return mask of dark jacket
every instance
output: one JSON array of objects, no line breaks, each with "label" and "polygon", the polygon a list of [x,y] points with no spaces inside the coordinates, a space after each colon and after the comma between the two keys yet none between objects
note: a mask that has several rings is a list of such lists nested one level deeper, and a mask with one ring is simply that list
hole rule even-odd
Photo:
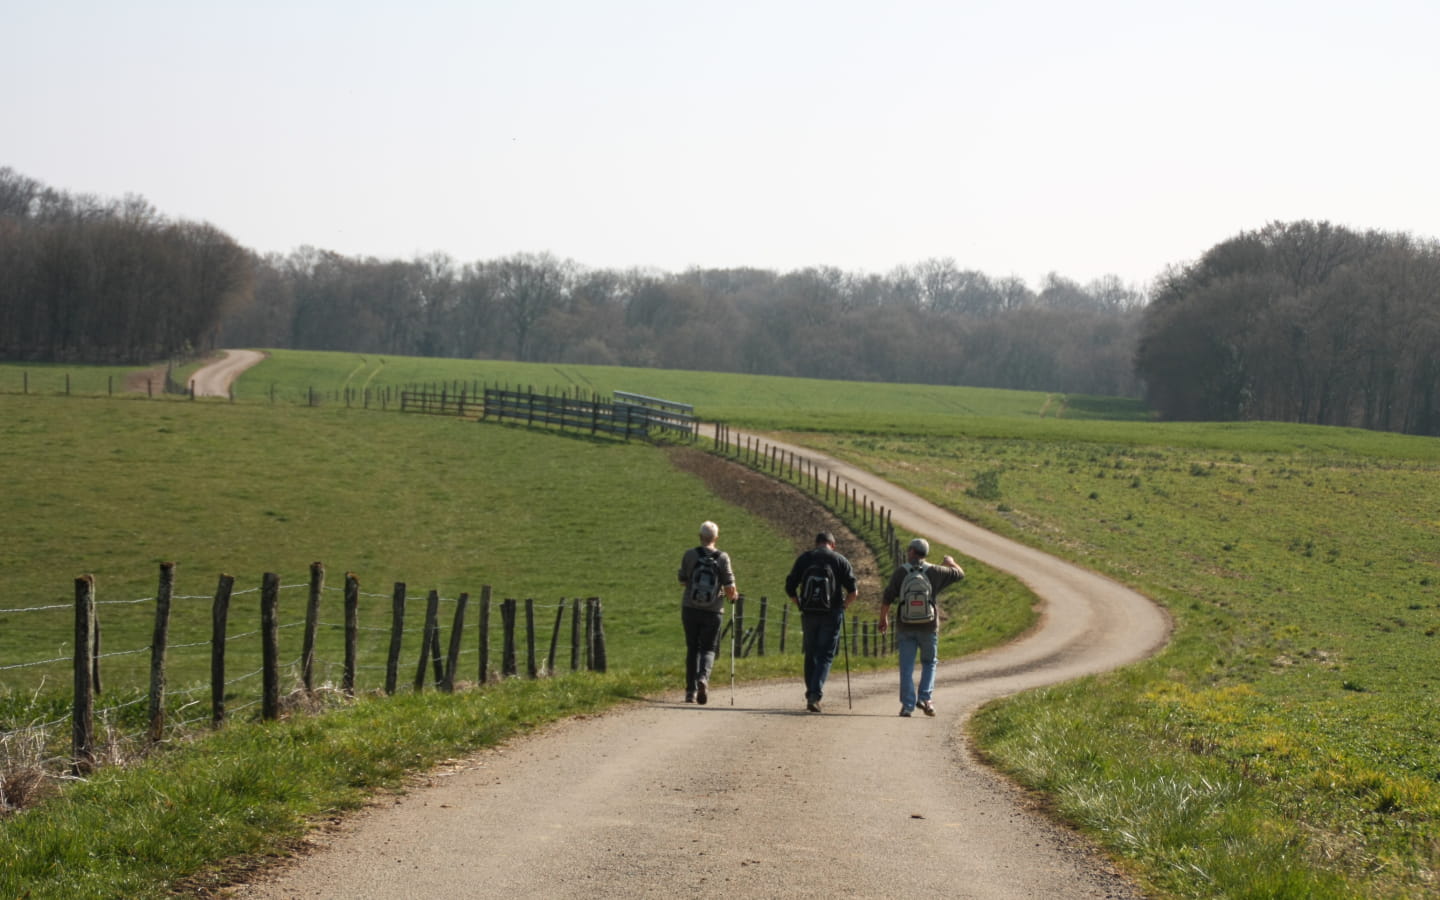
[{"label": "dark jacket", "polygon": [[785,582],[785,592],[787,597],[795,599],[805,572],[813,564],[818,563],[829,568],[832,574],[833,588],[831,600],[831,611],[843,609],[846,596],[856,591],[857,587],[856,579],[850,562],[842,555],[826,546],[818,546],[801,554],[796,560]]}]

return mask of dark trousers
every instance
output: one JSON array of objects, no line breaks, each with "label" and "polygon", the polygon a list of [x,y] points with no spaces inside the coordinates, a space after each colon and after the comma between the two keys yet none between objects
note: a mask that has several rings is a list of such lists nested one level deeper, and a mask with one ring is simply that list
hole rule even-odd
[{"label": "dark trousers", "polygon": [[724,612],[703,610],[682,606],[682,619],[686,640],[686,657],[685,670],[687,694],[693,694],[700,682],[709,682],[718,648]]},{"label": "dark trousers", "polygon": [[837,609],[823,612],[802,612],[802,647],[807,701],[819,702],[823,696],[823,690],[834,658],[839,648],[844,618],[844,606]]}]

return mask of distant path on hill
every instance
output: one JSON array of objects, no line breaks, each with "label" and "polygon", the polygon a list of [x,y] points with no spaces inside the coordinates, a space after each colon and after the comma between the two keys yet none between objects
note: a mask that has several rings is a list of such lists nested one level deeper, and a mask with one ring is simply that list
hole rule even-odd
[{"label": "distant path on hill", "polygon": [[[1138,891],[1083,839],[1036,812],[1023,793],[976,762],[962,727],[972,710],[993,698],[1122,666],[1156,652],[1169,636],[1169,618],[1146,598],[1100,575],[989,533],[866,472],[804,448],[788,447],[857,486],[892,511],[895,523],[1023,579],[1044,603],[1039,626],[1009,645],[941,665],[935,700],[938,716],[899,718],[895,670],[852,677],[853,709],[841,658],[837,658],[820,715],[804,713],[799,655],[793,680],[729,688],[720,664],[709,706],[688,705],[672,693],[600,715],[572,719],[432,772],[426,785],[379,803],[311,839],[312,852],[261,875],[233,895],[246,898],[365,898],[483,896],[578,898],[703,896],[792,898],[934,896],[974,898],[1136,898]],[[744,590],[775,595],[785,572],[749,573],[737,559]],[[673,550],[677,563],[687,536],[677,535]],[[676,614],[677,665],[684,644]]]},{"label": "distant path on hill", "polygon": [[221,350],[225,358],[209,364],[196,371],[192,376],[195,395],[201,397],[215,396],[228,398],[233,381],[242,373],[265,359],[265,354],[251,350]]}]

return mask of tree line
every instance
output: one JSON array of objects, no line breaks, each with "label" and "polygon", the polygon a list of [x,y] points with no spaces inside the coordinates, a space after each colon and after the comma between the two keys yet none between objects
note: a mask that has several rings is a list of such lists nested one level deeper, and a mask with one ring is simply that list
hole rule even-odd
[{"label": "tree line", "polygon": [[1261,419],[1440,435],[1440,244],[1403,234],[1353,230],[1323,222],[1274,223],[1217,244],[1195,263],[1171,269],[1158,282],[1146,313],[1135,362],[1151,406],[1167,419],[1216,420]]},{"label": "tree line", "polygon": [[257,260],[252,300],[227,318],[221,332],[227,344],[466,358],[507,358],[528,361],[688,369],[840,379],[935,383],[1139,396],[1132,359],[1144,294],[1112,277],[1085,286],[1052,273],[1036,292],[1015,278],[995,279],[946,259],[930,260],[877,276],[818,266],[784,273],[757,269],[693,269],[682,273],[587,268],[544,252],[462,264],[440,253],[408,261],[356,258],[308,247]]},{"label": "tree line", "polygon": [[1146,291],[1111,276],[1082,284],[1052,272],[1034,290],[1022,280],[962,268],[952,259],[931,259],[875,275],[822,266],[779,272],[754,268],[657,270],[589,268],[544,252],[463,263],[438,253],[406,260],[353,257],[311,247],[262,256],[240,246],[213,225],[166,219],[139,196],[115,201],[57,191],[0,167],[0,360],[145,363],[197,354],[222,345],[707,370],[835,379],[950,384],[1145,398],[1162,418],[1202,420],[1267,419],[1440,435],[1440,252],[1435,241],[1306,221],[1270,225],[1223,240],[1194,262],[1171,267]]},{"label": "tree line", "polygon": [[186,356],[213,348],[217,327],[227,308],[251,297],[252,255],[213,225],[165,218],[137,195],[115,200],[59,192],[7,168],[0,168],[0,360],[106,363],[141,363]]}]

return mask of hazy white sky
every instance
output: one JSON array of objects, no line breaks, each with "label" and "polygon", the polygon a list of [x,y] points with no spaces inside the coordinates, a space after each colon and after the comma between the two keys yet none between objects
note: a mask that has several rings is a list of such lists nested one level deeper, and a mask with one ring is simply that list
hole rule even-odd
[{"label": "hazy white sky", "polygon": [[286,251],[308,244],[349,254],[401,259],[441,250],[462,262],[543,250],[594,267],[751,266],[787,270],[818,264],[874,273],[933,257],[1034,284],[1050,270],[1083,282],[1111,273],[1138,285],[1237,233],[1276,219],[1327,219],[1338,224],[1440,237],[1439,3],[1434,0],[1131,2],[852,0],[536,0],[281,2],[0,0],[0,164],[70,192],[143,195],[167,215],[211,222],[256,251]]}]

